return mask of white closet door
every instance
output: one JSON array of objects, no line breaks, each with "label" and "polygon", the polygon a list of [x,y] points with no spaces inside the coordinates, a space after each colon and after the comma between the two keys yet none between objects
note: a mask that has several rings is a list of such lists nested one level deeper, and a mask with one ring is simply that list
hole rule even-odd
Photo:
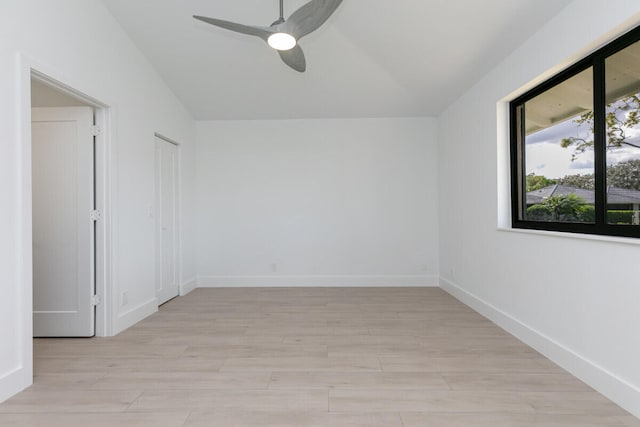
[{"label": "white closet door", "polygon": [[159,305],[177,296],[179,292],[178,271],[178,217],[177,213],[178,201],[178,149],[176,145],[156,137],[155,159],[156,163],[156,282],[156,294]]},{"label": "white closet door", "polygon": [[94,308],[91,301],[94,291],[94,224],[92,219],[94,183],[93,164],[93,110],[88,107],[66,108],[32,108],[32,176],[33,208],[33,300],[34,336],[86,337],[94,335]]}]

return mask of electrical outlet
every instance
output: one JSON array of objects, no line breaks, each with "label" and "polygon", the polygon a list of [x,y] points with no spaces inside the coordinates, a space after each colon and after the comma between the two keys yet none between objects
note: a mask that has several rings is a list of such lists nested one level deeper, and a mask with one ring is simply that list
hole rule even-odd
[{"label": "electrical outlet", "polygon": [[271,269],[273,273],[277,272],[278,270],[278,264],[276,263],[272,263],[271,265]]},{"label": "electrical outlet", "polygon": [[124,306],[128,305],[128,291],[124,291],[126,292],[122,292],[121,301],[122,299],[122,306]]}]

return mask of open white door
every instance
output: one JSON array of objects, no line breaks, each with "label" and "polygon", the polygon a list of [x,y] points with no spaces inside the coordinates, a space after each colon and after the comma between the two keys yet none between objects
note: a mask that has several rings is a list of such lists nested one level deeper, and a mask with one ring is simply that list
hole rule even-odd
[{"label": "open white door", "polygon": [[94,219],[92,215],[94,207],[93,109],[89,107],[67,107],[63,108],[32,108],[32,180],[33,202],[33,324],[35,337],[93,337],[95,328],[93,299],[94,291]]},{"label": "open white door", "polygon": [[178,198],[178,147],[174,144],[156,136],[155,145],[156,181],[156,294],[159,305],[179,295],[178,270],[178,218],[177,214]]}]

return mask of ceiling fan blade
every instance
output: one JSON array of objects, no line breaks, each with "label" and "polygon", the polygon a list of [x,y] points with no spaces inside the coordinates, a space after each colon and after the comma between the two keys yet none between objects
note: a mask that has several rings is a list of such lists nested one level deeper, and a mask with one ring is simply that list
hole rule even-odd
[{"label": "ceiling fan blade", "polygon": [[299,45],[294,46],[296,47],[286,51],[278,51],[282,60],[290,67],[299,72],[305,72],[306,68],[306,60],[303,51]]},{"label": "ceiling fan blade", "polygon": [[244,34],[256,36],[261,38],[266,41],[269,37],[269,36],[275,32],[273,29],[264,27],[251,26],[245,25],[223,20],[194,15],[193,17],[196,19],[212,25],[236,32]]},{"label": "ceiling fan blade", "polygon": [[282,26],[283,30],[292,34],[297,40],[319,28],[334,12],[342,2],[342,0],[311,0],[293,13]]}]

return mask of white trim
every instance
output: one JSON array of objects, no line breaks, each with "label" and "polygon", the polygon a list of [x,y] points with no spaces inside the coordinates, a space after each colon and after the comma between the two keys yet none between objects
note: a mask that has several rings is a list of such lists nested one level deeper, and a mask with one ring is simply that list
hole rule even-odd
[{"label": "white trim", "polygon": [[[39,65],[30,67],[30,77],[48,86],[52,86],[58,91],[83,103],[98,109],[105,107],[105,104],[94,98],[78,91],[72,87],[58,80],[51,77],[49,73],[40,72],[41,66]],[[29,62],[35,62],[34,60]],[[24,55],[22,55],[23,59]]]},{"label": "white trim", "polygon": [[599,365],[521,321],[448,280],[440,277],[440,287],[453,296],[527,344],[622,407],[636,416],[640,418],[640,389]]},{"label": "white trim", "polygon": [[17,97],[16,101],[18,116],[18,128],[16,154],[18,195],[17,212],[17,268],[18,304],[20,309],[17,331],[19,341],[19,367],[0,379],[0,389],[3,395],[7,393],[14,394],[31,385],[33,381],[33,305],[32,294],[33,290],[32,259],[32,229],[31,134],[31,61],[18,53],[17,60]]},{"label": "white trim", "polygon": [[105,337],[113,335],[113,319],[111,307],[116,300],[112,284],[113,270],[112,260],[113,256],[113,237],[114,233],[113,214],[112,179],[114,172],[112,167],[114,156],[111,135],[111,117],[109,108],[95,108],[95,115],[96,125],[100,127],[101,131],[96,137],[95,155],[96,159],[95,169],[96,191],[95,197],[97,209],[101,212],[101,220],[97,223],[96,232],[96,293],[101,299],[101,304],[97,306],[95,332],[97,336]]},{"label": "white trim", "polygon": [[30,373],[27,373],[25,367],[19,367],[7,373],[0,377],[0,403],[21,391],[30,386],[32,382]]},{"label": "white trim", "polygon": [[158,301],[156,297],[140,304],[128,311],[119,315],[116,320],[116,323],[114,333],[117,334],[134,325],[140,321],[153,314],[158,311]]},{"label": "white trim", "polygon": [[506,227],[500,227],[495,230],[502,232],[507,232],[552,237],[594,241],[599,242],[618,244],[624,244],[637,246],[640,245],[640,238],[632,237],[620,237],[616,236],[600,235],[577,233],[552,231],[548,230],[530,229],[525,229]]},{"label": "white trim", "polygon": [[198,276],[197,281],[198,287],[216,288],[221,287],[438,287],[437,276],[433,275],[283,275],[275,276]]},{"label": "white trim", "polygon": [[497,128],[496,142],[497,164],[497,227],[511,227],[511,200],[510,153],[509,102],[504,99],[496,104],[496,118]]},{"label": "white trim", "polygon": [[182,145],[178,142],[161,134],[155,131],[154,136],[166,142],[176,146],[179,147]]},{"label": "white trim", "polygon": [[184,296],[186,295],[198,287],[198,283],[196,277],[193,278],[180,284],[179,289],[179,296]]}]

